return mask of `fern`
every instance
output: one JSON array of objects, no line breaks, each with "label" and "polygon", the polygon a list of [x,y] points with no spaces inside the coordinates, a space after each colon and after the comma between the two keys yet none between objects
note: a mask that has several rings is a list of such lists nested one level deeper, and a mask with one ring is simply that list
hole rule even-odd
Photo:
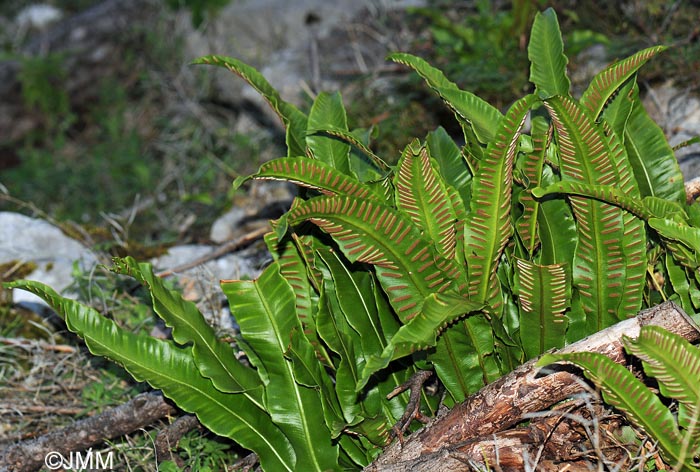
[{"label": "fern", "polygon": [[[147,265],[117,258],[114,270],[134,277],[148,288],[156,314],[173,328],[173,341],[160,341],[123,332],[114,322],[35,283],[24,281],[11,284],[38,293],[54,306],[94,352],[123,364],[137,379],[145,379],[186,410],[196,413],[204,425],[255,452],[265,470],[359,469],[369,464],[389,438],[408,401],[406,393],[387,399],[387,395],[419,369],[433,369],[446,390],[445,404],[452,405],[535,355],[600,330],[663,298],[677,299],[691,314],[700,304],[700,209],[685,202],[682,176],[665,136],[642,109],[634,74],[664,47],[652,47],[614,64],[596,76],[580,100],[570,96],[564,47],[555,13],[551,8],[536,16],[528,49],[535,92],[515,102],[506,113],[460,87],[423,59],[401,52],[388,57],[413,69],[452,111],[462,131],[463,147],[442,128],[408,142],[396,166],[390,166],[370,149],[367,132],[352,129],[340,93],[320,93],[307,113],[284,101],[258,71],[234,58],[205,56],[194,63],[218,65],[242,77],[266,99],[286,127],[286,155],[263,164],[255,174],[235,180],[238,187],[251,178],[289,181],[306,189],[264,239],[274,259],[256,281],[225,281],[221,284],[241,328],[240,347],[250,364],[238,362],[229,345],[218,339],[194,306],[163,286]],[[668,389],[661,391],[683,404],[677,422],[655,396],[609,362],[582,353],[578,358],[609,391],[604,395],[613,404],[628,410],[632,419],[658,436],[667,461],[685,461],[697,445],[697,393],[677,376],[697,374],[685,349],[658,339],[668,353],[658,367],[650,357],[651,348],[642,342],[629,346]],[[434,415],[436,402],[423,396],[420,407],[424,415]],[[662,286],[644,283],[653,270],[670,282]],[[669,370],[674,363],[686,370]]]},{"label": "fern", "polygon": [[624,337],[625,350],[642,360],[645,373],[658,381],[661,394],[666,398],[678,401],[679,413],[676,418],[669,408],[647,387],[623,366],[614,362],[604,355],[595,353],[547,354],[537,364],[543,366],[559,360],[571,362],[584,369],[584,373],[600,388],[604,399],[607,403],[621,410],[633,424],[642,429],[657,442],[666,461],[678,470],[698,470],[700,449],[700,392],[697,381],[700,370],[700,350],[690,344],[684,339],[657,326],[643,326],[636,340]]}]

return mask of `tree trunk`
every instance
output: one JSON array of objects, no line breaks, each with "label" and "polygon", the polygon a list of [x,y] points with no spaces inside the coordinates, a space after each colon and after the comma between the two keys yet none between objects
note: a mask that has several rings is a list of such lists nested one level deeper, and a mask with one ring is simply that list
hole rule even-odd
[{"label": "tree trunk", "polygon": [[[532,359],[509,374],[486,386],[457,406],[433,419],[428,425],[402,442],[395,441],[365,470],[398,472],[471,470],[472,465],[494,467],[498,470],[525,470],[525,460],[536,456],[540,447],[553,430],[535,431],[531,427],[505,432],[525,419],[526,415],[542,411],[563,400],[586,391],[587,385],[571,365],[557,365],[546,369],[535,367],[537,359]],[[700,339],[700,329],[676,304],[668,302],[641,312],[637,317],[628,319],[562,349],[558,352],[596,352],[606,355],[621,364],[625,359],[621,336],[638,337],[641,326],[650,325],[660,326],[693,342]],[[557,470],[561,465],[552,464],[553,469],[546,469],[547,461],[539,462],[538,470]],[[577,465],[566,463],[572,467],[566,470],[576,470]]]}]

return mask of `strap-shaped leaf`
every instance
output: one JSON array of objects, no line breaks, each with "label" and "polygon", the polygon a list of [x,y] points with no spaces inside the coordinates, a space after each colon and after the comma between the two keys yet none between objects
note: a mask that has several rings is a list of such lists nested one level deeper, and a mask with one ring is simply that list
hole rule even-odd
[{"label": "strap-shaped leaf", "polygon": [[[623,239],[624,231],[622,210],[615,206],[594,200],[571,196],[570,200],[577,223],[578,239],[573,268],[573,282],[581,296],[581,306],[585,314],[588,333],[596,332],[632,314],[620,309],[626,277],[626,263],[623,256]],[[568,97],[554,97],[544,102],[555,125],[556,138],[559,145],[562,179],[596,185],[615,185],[620,181],[605,138],[584,110]]]},{"label": "strap-shaped leaf", "polygon": [[415,70],[426,82],[439,95],[458,117],[463,127],[471,125],[480,143],[485,144],[492,140],[496,134],[502,115],[497,109],[472,93],[461,90],[452,82],[448,80],[440,70],[433,67],[421,58],[405,53],[395,53],[388,56],[389,60],[403,64]]},{"label": "strap-shaped leaf", "polygon": [[348,143],[361,152],[362,156],[351,154],[349,157],[349,165],[352,172],[361,181],[366,182],[370,174],[374,180],[387,174],[390,169],[388,165],[368,147],[368,142],[363,142],[362,129],[350,131],[325,123],[318,123],[318,129],[310,126],[307,130],[308,135],[321,133],[330,135]]},{"label": "strap-shaped leaf", "polygon": [[477,171],[472,186],[471,209],[466,221],[464,236],[469,285],[469,294],[475,300],[489,304],[496,311],[499,306],[499,289],[496,272],[501,254],[513,231],[510,214],[511,209],[512,175],[514,157],[518,149],[519,135],[530,107],[537,98],[529,94],[512,105],[501,124],[494,140],[489,143],[486,154]]},{"label": "strap-shaped leaf", "polygon": [[288,440],[271,420],[270,416],[246,395],[221,392],[212,385],[211,381],[200,374],[189,347],[177,347],[173,342],[156,339],[149,336],[135,334],[121,328],[111,320],[102,316],[95,310],[60,296],[50,288],[37,282],[18,281],[6,286],[27,290],[43,298],[63,317],[69,330],[82,337],[93,354],[106,357],[120,364],[138,381],[147,381],[152,387],[159,389],[185,411],[195,413],[202,424],[217,434],[231,438],[245,448],[256,452],[264,469],[295,471],[295,454]]},{"label": "strap-shaped leaf", "polygon": [[556,95],[569,95],[570,82],[566,74],[567,58],[564,54],[564,46],[556,14],[551,7],[542,12],[538,12],[535,17],[528,47],[528,56],[531,63],[530,72],[530,80],[536,87],[536,93],[541,99],[546,99]]},{"label": "strap-shaped leaf", "polygon": [[[336,388],[347,418],[385,418],[380,429],[387,433],[396,419],[402,415],[401,407],[405,405],[405,399],[397,398],[391,402],[386,399],[386,395],[396,386],[404,382],[407,377],[396,370],[387,373],[380,381],[380,385],[374,384],[360,393],[362,401],[359,400],[357,386],[368,357],[381,352],[387,341],[399,328],[398,319],[380,316],[371,274],[367,272],[351,272],[338,255],[326,249],[320,249],[319,256],[326,265],[325,287],[324,294],[329,310],[322,315],[324,339],[332,344],[334,351],[338,353],[341,359],[336,376]],[[371,433],[370,438],[375,443],[383,438]]]},{"label": "strap-shaped leaf", "polygon": [[666,49],[666,46],[655,46],[642,50],[622,60],[616,62],[610,65],[595,76],[580,98],[580,104],[588,109],[592,117],[597,118],[600,114],[607,103],[624,82],[637,72],[647,61]]},{"label": "strap-shaped leaf", "polygon": [[442,127],[439,127],[427,135],[426,142],[430,156],[434,158],[438,165],[440,170],[440,174],[447,184],[453,187],[458,193],[461,198],[461,209],[455,205],[455,210],[458,214],[465,211],[469,206],[469,202],[471,195],[471,186],[472,176],[465,159],[460,149],[453,140]]},{"label": "strap-shaped leaf", "polygon": [[315,349],[318,359],[325,365],[332,364],[325,348],[320,341],[317,334],[315,316],[318,309],[318,296],[312,284],[314,278],[308,265],[309,263],[304,257],[308,242],[302,240],[314,237],[308,236],[301,237],[293,234],[293,242],[287,239],[280,243],[275,233],[271,232],[265,235],[265,241],[268,247],[273,249],[271,253],[273,257],[279,264],[280,273],[287,281],[294,292],[296,299],[296,314],[302,326],[304,334]]},{"label": "strap-shaped leaf", "polygon": [[238,177],[234,183],[234,188],[238,188],[242,183],[250,179],[264,179],[288,181],[304,187],[317,190],[327,195],[349,195],[361,198],[381,198],[371,188],[352,177],[343,174],[336,169],[321,161],[302,157],[286,157],[269,161],[261,165],[257,173],[244,177]]},{"label": "strap-shaped leaf", "polygon": [[[644,369],[647,374],[656,378],[661,392],[665,397],[675,399],[684,406],[688,415],[697,417],[700,403],[700,350],[682,337],[657,326],[643,326],[637,339],[623,338],[626,350],[643,360]],[[700,432],[700,424],[694,424],[695,431],[690,432],[691,436],[697,436]],[[690,450],[695,451],[700,446],[696,443]]]},{"label": "strap-shaped leaf", "polygon": [[131,257],[114,259],[113,271],[133,277],[147,288],[151,297],[154,310],[172,331],[173,339],[181,345],[192,343],[193,357],[202,375],[210,379],[216,388],[224,392],[234,393],[250,391],[250,399],[262,408],[261,382],[254,370],[241,364],[236,358],[233,350],[230,345],[219,340],[213,328],[206,321],[193,302],[184,300],[179,292],[167,289],[160,278],[154,275],[150,264],[138,263]]},{"label": "strap-shaped leaf", "polygon": [[218,55],[210,55],[199,58],[192,63],[197,64],[208,64],[223,67],[238,75],[251,85],[269,104],[284,123],[286,130],[286,141],[289,157],[305,155],[306,147],[305,141],[307,125],[307,116],[293,105],[283,100],[279,94],[261,74],[254,68],[237,59]]},{"label": "strap-shaped leaf", "polygon": [[683,204],[686,198],[683,176],[673,151],[666,139],[662,129],[651,119],[644,108],[638,95],[638,89],[636,85],[633,90],[633,106],[625,129],[624,140],[630,162],[642,196],[656,196]]},{"label": "strap-shaped leaf", "polygon": [[700,229],[689,225],[685,223],[662,218],[652,218],[647,221],[653,229],[657,231],[662,238],[668,242],[676,242],[681,244],[668,244],[669,248],[677,260],[687,267],[694,270],[700,265],[700,254],[697,253],[700,248]]},{"label": "strap-shaped leaf", "polygon": [[[481,309],[484,305],[468,299],[463,296],[453,292],[442,294],[433,293],[427,297],[420,312],[398,330],[380,354],[369,357],[358,385],[358,389],[362,388],[373,374],[386,367],[393,360],[401,358],[416,352],[436,345],[438,336],[449,323],[464,315]],[[451,364],[455,364],[456,358],[451,356]]]},{"label": "strap-shaped leaf", "polygon": [[[532,152],[527,153],[524,159],[523,172],[526,179],[528,188],[534,188],[540,185],[545,158],[545,153],[552,138],[552,128],[543,117],[533,117],[531,124],[532,129],[531,133],[533,145]],[[521,192],[519,200],[523,208],[523,214],[516,224],[518,233],[528,254],[532,256],[538,243],[537,224],[540,202],[532,198],[532,192]]]},{"label": "strap-shaped leaf", "polygon": [[444,182],[432,163],[427,149],[416,140],[406,147],[397,165],[394,184],[396,191],[396,204],[398,209],[408,215],[411,220],[423,233],[426,239],[433,241],[438,252],[443,258],[453,259],[455,254],[456,238],[455,224],[457,217]]},{"label": "strap-shaped leaf", "polygon": [[552,265],[538,265],[526,260],[515,258],[515,291],[517,295],[520,308],[520,335],[522,346],[527,358],[533,358],[551,348],[558,348],[564,345],[567,326],[567,320],[564,313],[570,306],[571,289],[570,276],[567,272],[567,265],[562,264]]},{"label": "strap-shaped leaf", "polygon": [[578,195],[606,202],[617,206],[646,221],[651,218],[677,215],[682,221],[687,221],[688,217],[682,206],[675,202],[655,197],[646,197],[642,199],[630,197],[622,191],[615,187],[607,185],[591,185],[574,181],[560,181],[543,188],[539,187],[532,189],[532,194],[538,198],[554,194]]},{"label": "strap-shaped leaf", "polygon": [[[319,133],[314,133],[306,136],[306,144],[309,151],[314,158],[327,164],[341,173],[348,176],[352,176],[349,163],[350,146],[341,140]],[[307,129],[317,129],[324,126],[329,126],[347,132],[347,117],[340,93],[336,92],[332,94],[321,92],[316,97],[309,113]]]},{"label": "strap-shaped leaf", "polygon": [[439,337],[435,352],[430,354],[429,359],[434,366],[436,373],[456,403],[462,401],[485,385],[492,382],[504,374],[496,359],[496,349],[493,328],[483,313],[475,313],[448,329]]},{"label": "strap-shaped leaf", "polygon": [[351,197],[337,196],[333,197],[319,197],[306,201],[290,211],[287,215],[290,226],[308,219],[331,235],[349,260],[369,263],[375,266],[377,275],[399,317],[405,322],[419,313],[424,299],[429,293],[444,291],[452,282],[448,274],[438,266],[438,255],[431,242],[427,241],[409,219],[393,209],[372,200],[361,200]]},{"label": "strap-shaped leaf", "polygon": [[[326,470],[334,467],[338,459],[338,447],[331,443],[329,430],[325,423],[323,415],[319,415],[323,408],[318,389],[302,385],[296,381],[294,366],[286,356],[293,336],[298,336],[297,342],[308,342],[303,335],[303,329],[295,313],[296,298],[287,281],[280,275],[278,263],[274,262],[266,268],[256,281],[222,281],[222,288],[229,301],[232,313],[240,325],[242,337],[246,340],[245,349],[252,364],[258,368],[265,385],[265,407],[274,421],[286,435],[294,448],[297,457],[296,470]],[[304,363],[322,368],[315,356],[313,348],[309,345]]]},{"label": "strap-shaped leaf", "polygon": [[633,424],[641,428],[648,434],[656,439],[664,457],[670,463],[674,464],[680,458],[683,438],[680,433],[672,414],[652,392],[628,370],[622,365],[615,363],[609,358],[601,354],[587,353],[556,354],[546,354],[537,364],[541,366],[560,360],[574,363],[584,369],[584,373],[600,388],[604,399],[608,404],[621,410]]}]

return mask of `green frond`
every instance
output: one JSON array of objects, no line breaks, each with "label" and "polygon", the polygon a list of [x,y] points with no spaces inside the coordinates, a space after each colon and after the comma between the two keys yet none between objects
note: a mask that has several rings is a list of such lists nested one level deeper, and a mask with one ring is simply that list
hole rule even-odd
[{"label": "green frond", "polygon": [[527,114],[537,98],[530,94],[512,105],[505,117],[494,140],[488,144],[487,152],[476,173],[472,186],[472,197],[464,234],[465,257],[467,264],[470,298],[490,304],[494,311],[498,310],[500,304],[499,289],[496,272],[502,252],[513,231],[510,217],[512,188],[512,174],[514,158],[518,150],[519,136]]},{"label": "green frond", "polygon": [[614,362],[609,358],[601,354],[584,352],[586,353],[556,354],[546,354],[537,364],[541,366],[560,360],[574,363],[584,369],[584,373],[600,388],[605,402],[623,412],[632,423],[641,428],[648,434],[656,439],[664,457],[671,463],[675,463],[681,456],[682,443],[683,439],[673,416],[667,407],[640,381],[625,367]]},{"label": "green frond", "polygon": [[[325,163],[339,172],[347,176],[352,176],[349,162],[350,146],[341,140],[319,133],[314,133],[306,136],[306,144],[308,152],[313,158]],[[316,97],[309,113],[307,127],[309,129],[318,129],[324,126],[328,126],[343,131],[347,131],[348,127],[345,109],[339,92],[332,93],[321,92]]]},{"label": "green frond", "polygon": [[377,194],[374,190],[351,176],[345,175],[330,165],[318,160],[301,157],[288,157],[271,160],[262,164],[256,173],[246,177],[235,179],[234,188],[238,188],[242,183],[250,179],[279,180],[287,181],[308,188],[316,190],[327,195],[345,195],[363,198],[381,199],[381,195]]},{"label": "green frond", "polygon": [[[625,337],[624,342],[626,350],[642,360],[645,372],[657,379],[661,394],[668,398],[677,400],[685,408],[687,415],[697,417],[700,412],[700,384],[698,380],[700,376],[700,349],[692,345],[682,337],[657,326],[643,326],[637,340]],[[697,440],[700,433],[700,425],[696,424],[690,434]],[[700,445],[696,443],[693,448],[697,450]]]},{"label": "green frond", "polygon": [[647,61],[666,49],[666,46],[653,46],[636,53],[607,67],[596,75],[582,95],[580,101],[581,105],[587,108],[593,117],[597,119],[605,106],[621,85],[641,68]]},{"label": "green frond", "polygon": [[425,297],[430,293],[443,291],[453,284],[462,285],[463,277],[453,263],[447,263],[447,270],[438,265],[440,258],[431,241],[426,240],[415,225],[405,216],[393,209],[375,201],[340,197],[317,197],[301,204],[286,214],[290,225],[309,220],[331,235],[349,260],[375,265],[377,276],[399,316],[404,322],[419,314]]},{"label": "green frond", "polygon": [[286,130],[286,141],[289,157],[305,155],[306,149],[305,141],[307,125],[307,116],[293,105],[283,100],[279,94],[259,72],[249,65],[237,59],[219,55],[209,55],[196,59],[192,64],[205,64],[223,67],[239,76],[254,88],[268,103],[284,123]]},{"label": "green frond", "polygon": [[137,334],[125,330],[93,309],[58,295],[55,291],[40,283],[28,281],[17,281],[7,286],[27,290],[46,300],[65,321],[68,329],[83,338],[88,348],[93,354],[111,359],[121,365],[138,381],[146,381],[154,388],[159,389],[185,411],[196,414],[201,423],[216,434],[232,439],[245,448],[256,451],[263,467],[273,470],[295,471],[296,455],[289,440],[266,412],[247,394],[224,393],[214,387],[210,380],[202,376],[194,360],[191,347],[178,347],[174,342]]},{"label": "green frond", "polygon": [[[337,445],[332,444],[330,430],[322,413],[324,408],[320,392],[328,388],[328,384],[305,386],[297,381],[299,361],[312,373],[304,375],[304,379],[327,378],[322,372],[323,366],[318,362],[315,351],[303,334],[303,327],[295,314],[296,297],[288,282],[280,275],[278,262],[268,266],[256,281],[223,281],[221,287],[228,299],[231,310],[240,326],[241,334],[246,341],[242,346],[251,362],[258,370],[265,385],[265,407],[272,419],[288,437],[297,455],[296,469],[313,470],[325,470],[336,467],[339,452]],[[294,351],[300,359],[295,364],[287,357],[290,346],[294,346]]]},{"label": "green frond", "polygon": [[514,292],[517,296],[520,309],[520,339],[527,358],[532,358],[552,348],[558,348],[563,346],[566,338],[567,320],[564,314],[566,310],[570,308],[571,288],[571,276],[567,271],[567,265],[562,264],[552,265],[538,265],[525,260],[515,258],[515,285]]},{"label": "green frond", "polygon": [[411,220],[422,232],[425,238],[433,242],[440,255],[446,259],[453,259],[455,255],[456,239],[455,223],[457,219],[456,213],[444,182],[441,176],[436,169],[427,148],[416,140],[406,147],[397,165],[394,184],[396,191],[396,201],[397,209],[408,215]]},{"label": "green frond", "polygon": [[415,70],[442,99],[458,118],[463,127],[473,127],[473,131],[480,143],[485,144],[489,142],[495,137],[502,115],[496,108],[472,93],[460,89],[452,82],[448,80],[440,70],[433,67],[421,58],[404,53],[389,54],[388,59],[407,66]]},{"label": "green frond", "polygon": [[570,84],[566,71],[568,60],[564,53],[564,47],[561,33],[555,11],[551,7],[536,14],[533,24],[528,49],[528,56],[531,63],[530,72],[530,80],[536,87],[536,94],[543,100],[557,95],[564,96],[569,94]]}]

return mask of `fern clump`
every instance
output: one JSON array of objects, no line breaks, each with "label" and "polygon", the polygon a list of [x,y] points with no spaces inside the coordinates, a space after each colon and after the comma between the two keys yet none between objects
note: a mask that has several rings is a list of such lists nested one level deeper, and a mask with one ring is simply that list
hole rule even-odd
[{"label": "fern clump", "polygon": [[[696,204],[686,205],[682,175],[669,144],[641,106],[635,78],[639,68],[665,48],[652,47],[614,64],[597,75],[579,100],[570,95],[564,46],[553,9],[537,15],[528,48],[534,92],[516,101],[505,113],[453,83],[423,59],[399,52],[389,58],[415,70],[454,113],[463,133],[463,147],[441,128],[407,144],[394,167],[373,152],[367,131],[350,129],[340,93],[320,93],[307,114],[284,100],[255,69],[232,58],[208,55],[195,63],[222,66],[241,76],[264,96],[286,126],[287,156],[263,164],[251,178],[292,181],[305,189],[286,214],[276,221],[265,240],[274,260],[256,281],[225,281],[221,284],[241,329],[239,344],[250,363],[238,361],[231,346],[218,340],[191,303],[165,288],[148,266],[129,258],[116,260],[115,271],[136,277],[151,290],[155,312],[173,328],[173,340],[158,340],[128,333],[101,315],[30,281],[12,284],[40,294],[64,315],[69,328],[84,337],[91,351],[121,363],[138,379],[147,381],[212,430],[256,452],[264,470],[320,470],[364,467],[381,451],[408,402],[407,394],[386,397],[419,369],[433,369],[447,392],[443,402],[449,407],[534,356],[603,329],[665,299],[676,299],[691,314],[700,303],[699,277],[700,215]],[[424,396],[421,410],[430,417],[437,401]],[[650,285],[657,272],[671,283]]]}]

